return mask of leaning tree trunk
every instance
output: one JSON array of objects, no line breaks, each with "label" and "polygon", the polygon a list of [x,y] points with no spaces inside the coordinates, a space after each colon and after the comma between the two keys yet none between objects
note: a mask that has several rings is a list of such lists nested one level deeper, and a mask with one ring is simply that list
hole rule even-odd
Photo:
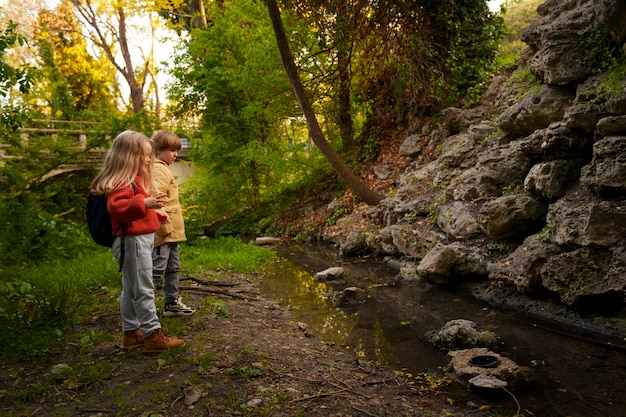
[{"label": "leaning tree trunk", "polygon": [[325,138],[312,107],[306,95],[291,53],[276,0],[266,0],[270,17],[272,22],[278,46],[285,69],[300,107],[306,119],[310,135],[313,141],[327,161],[335,171],[346,183],[349,188],[360,198],[369,205],[376,205],[385,197],[371,189],[358,178],[352,171],[339,157],[330,144]]}]

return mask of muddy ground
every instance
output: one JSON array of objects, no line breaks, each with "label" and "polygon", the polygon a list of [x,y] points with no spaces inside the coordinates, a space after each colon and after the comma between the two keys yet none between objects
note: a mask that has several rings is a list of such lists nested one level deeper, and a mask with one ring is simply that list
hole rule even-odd
[{"label": "muddy ground", "polygon": [[142,350],[126,351],[120,349],[121,336],[118,310],[97,312],[88,323],[72,328],[70,342],[63,350],[52,353],[47,364],[25,363],[2,365],[0,376],[0,414],[6,416],[314,416],[497,416],[497,410],[470,404],[451,404],[439,384],[446,384],[445,378],[430,378],[393,372],[375,363],[365,361],[320,340],[307,329],[306,323],[294,322],[287,307],[261,296],[258,289],[263,276],[221,275],[218,284],[210,283],[211,276],[182,280],[184,302],[198,309],[192,317],[162,319],[165,330],[184,339],[187,346],[159,354],[146,354]]}]

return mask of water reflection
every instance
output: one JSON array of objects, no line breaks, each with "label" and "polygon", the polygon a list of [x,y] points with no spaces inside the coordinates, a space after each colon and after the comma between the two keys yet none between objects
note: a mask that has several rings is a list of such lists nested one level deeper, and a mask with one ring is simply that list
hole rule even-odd
[{"label": "water reflection", "polygon": [[342,344],[346,336],[354,327],[359,318],[358,312],[349,315],[346,311],[335,308],[329,294],[336,290],[329,284],[318,282],[311,274],[296,264],[286,259],[282,258],[267,267],[263,272],[264,276],[271,277],[264,284],[262,288],[264,292],[272,294],[274,298],[290,307],[293,312],[293,317],[306,323],[318,338],[331,343]]}]

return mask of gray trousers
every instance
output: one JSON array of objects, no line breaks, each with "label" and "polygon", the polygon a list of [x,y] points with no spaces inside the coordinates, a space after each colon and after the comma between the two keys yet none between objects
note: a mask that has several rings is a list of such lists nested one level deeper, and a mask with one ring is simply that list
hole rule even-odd
[{"label": "gray trousers", "polygon": [[160,245],[152,250],[152,277],[155,284],[159,282],[163,276],[164,303],[173,303],[178,300],[179,292],[179,275],[180,265],[179,248],[177,242],[170,242]]},{"label": "gray trousers", "polygon": [[[156,309],[154,287],[152,276],[152,259],[151,255],[154,238],[154,233],[141,235],[125,235],[125,256],[122,274],[122,289],[120,306],[122,321],[122,331],[128,331],[140,329],[145,337],[150,336],[154,330],[161,328]],[[119,263],[121,252],[121,238],[117,236],[112,247],[113,254]]]}]

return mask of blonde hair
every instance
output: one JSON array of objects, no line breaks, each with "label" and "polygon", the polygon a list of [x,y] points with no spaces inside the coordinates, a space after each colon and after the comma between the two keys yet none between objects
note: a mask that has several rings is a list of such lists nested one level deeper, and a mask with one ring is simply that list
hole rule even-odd
[{"label": "blonde hair", "polygon": [[[138,132],[128,130],[119,134],[114,140],[110,148],[105,157],[103,165],[100,171],[93,181],[91,187],[93,193],[107,195],[113,191],[126,187],[131,184],[136,175],[142,176],[147,192],[154,188],[152,176],[152,164],[148,167],[144,166],[145,160],[144,147],[144,143],[148,143],[152,147],[151,141],[144,135]],[[150,154],[153,162],[154,148]]]},{"label": "blonde hair", "polygon": [[170,131],[164,130],[160,130],[153,133],[151,140],[153,144],[155,154],[158,155],[161,151],[169,149],[173,149],[180,150],[182,147],[182,141],[177,135]]}]

